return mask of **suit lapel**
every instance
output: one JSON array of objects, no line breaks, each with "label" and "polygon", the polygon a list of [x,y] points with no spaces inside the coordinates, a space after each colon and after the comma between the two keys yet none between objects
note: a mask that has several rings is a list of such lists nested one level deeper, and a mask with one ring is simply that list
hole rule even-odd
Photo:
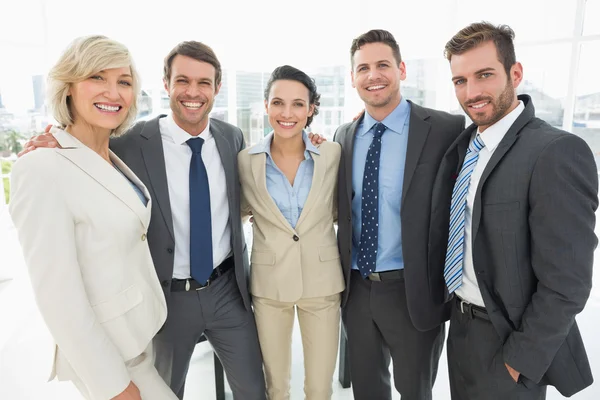
[{"label": "suit lapel", "polygon": [[326,173],[327,163],[326,157],[323,153],[319,154],[311,153],[312,158],[314,161],[314,167],[311,187],[306,201],[301,214],[296,225],[296,229],[305,220],[311,209],[317,202],[320,197],[321,190]]},{"label": "suit lapel", "polygon": [[269,193],[266,184],[266,161],[267,153],[260,153],[258,154],[251,155],[251,167],[256,191],[268,209],[283,226],[291,232],[295,234],[294,230],[281,212]]},{"label": "suit lapel", "polygon": [[141,147],[142,158],[144,162],[151,187],[156,201],[172,239],[174,240],[173,220],[170,202],[168,185],[162,140],[159,128],[159,120],[165,115],[161,115],[156,118],[151,120],[146,123],[140,134],[145,140]]},{"label": "suit lapel", "polygon": [[[56,129],[51,131],[59,143],[61,147],[57,152],[78,167],[121,201],[136,214],[146,229],[149,223],[149,215],[148,210],[143,204],[126,178],[103,158],[69,134],[61,130]],[[119,159],[110,151],[110,156],[111,160]],[[124,164],[119,163],[121,167]]]},{"label": "suit lapel", "polygon": [[402,205],[403,203],[409,188],[420,157],[431,127],[430,123],[425,120],[429,117],[426,111],[421,107],[410,102],[411,106],[411,111],[408,136],[408,141],[406,158],[402,194]]},{"label": "suit lapel", "polygon": [[450,147],[446,154],[457,152],[458,156],[458,163],[454,166],[455,170],[454,172],[457,178],[462,167],[470,141],[470,140],[477,128],[475,125],[470,125],[472,126],[466,128],[458,137],[455,141]]},{"label": "suit lapel", "polygon": [[534,109],[529,97],[519,96],[519,98],[525,102],[525,109],[509,129],[498,145],[483,172],[479,182],[475,196],[472,215],[472,237],[474,241],[478,232],[481,215],[481,195],[482,189],[486,182],[492,172],[514,144],[518,138],[519,133],[529,122],[535,115]]},{"label": "suit lapel", "polygon": [[446,151],[441,161],[433,188],[432,195],[432,203],[437,205],[444,204],[451,204],[447,194],[451,193],[455,184],[463,162],[471,133],[470,128],[462,132],[449,147]]}]

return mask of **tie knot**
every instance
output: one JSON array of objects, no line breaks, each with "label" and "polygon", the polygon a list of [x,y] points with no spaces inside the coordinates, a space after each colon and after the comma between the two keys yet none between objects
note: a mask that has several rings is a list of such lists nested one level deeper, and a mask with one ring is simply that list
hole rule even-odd
[{"label": "tie knot", "polygon": [[477,134],[475,138],[471,142],[469,146],[470,151],[474,152],[478,152],[485,147],[485,144],[481,138],[481,134]]},{"label": "tie knot", "polygon": [[378,122],[378,123],[375,124],[373,128],[373,134],[375,138],[380,138],[383,134],[387,128],[386,127],[383,123]]},{"label": "tie knot", "polygon": [[203,138],[198,137],[196,138],[192,138],[187,140],[187,142],[186,142],[191,149],[194,154],[200,154],[204,142]]}]

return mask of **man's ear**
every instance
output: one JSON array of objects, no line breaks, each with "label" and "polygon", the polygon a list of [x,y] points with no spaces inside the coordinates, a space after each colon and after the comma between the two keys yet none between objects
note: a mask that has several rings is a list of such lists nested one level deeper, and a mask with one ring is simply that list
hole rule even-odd
[{"label": "man's ear", "polygon": [[511,68],[510,73],[513,86],[516,89],[522,81],[523,77],[523,67],[521,63],[520,62],[516,62]]}]

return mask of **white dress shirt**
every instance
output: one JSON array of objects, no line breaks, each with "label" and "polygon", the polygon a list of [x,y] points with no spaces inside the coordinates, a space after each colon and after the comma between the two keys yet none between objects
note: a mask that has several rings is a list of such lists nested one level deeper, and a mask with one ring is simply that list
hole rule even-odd
[{"label": "white dress shirt", "polygon": [[[465,213],[465,247],[462,284],[455,292],[462,299],[468,302],[479,306],[484,307],[482,296],[477,281],[473,263],[472,244],[472,211],[476,193],[483,172],[498,145],[513,124],[525,108],[523,102],[519,100],[519,105],[512,111],[499,121],[489,127],[481,134],[481,138],[485,146],[479,153],[479,157],[475,168],[472,173],[469,187],[467,195],[467,201]],[[478,129],[476,133],[480,133]]]},{"label": "white dress shirt", "polygon": [[[175,240],[173,278],[182,279],[190,278],[190,213],[189,190],[189,174],[192,152],[186,141],[193,137],[176,124],[171,113],[168,116],[160,119],[159,126],[164,149],[164,154]],[[210,121],[206,128],[199,136],[204,139],[201,155],[207,171],[209,184],[211,211],[212,241],[213,253],[213,267],[220,265],[231,253],[231,228],[229,224],[229,211],[225,171],[213,136],[210,131]]]}]

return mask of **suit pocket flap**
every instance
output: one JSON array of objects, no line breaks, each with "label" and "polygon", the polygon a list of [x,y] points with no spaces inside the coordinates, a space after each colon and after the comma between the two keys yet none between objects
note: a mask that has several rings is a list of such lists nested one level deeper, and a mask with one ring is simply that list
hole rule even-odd
[{"label": "suit pocket flap", "polygon": [[137,285],[133,285],[116,295],[110,299],[92,306],[98,320],[98,322],[102,323],[118,317],[124,314],[142,302],[143,296]]},{"label": "suit pocket flap", "polygon": [[271,252],[253,250],[251,253],[251,263],[253,264],[275,265],[275,254]]},{"label": "suit pocket flap", "polygon": [[319,257],[320,261],[329,261],[337,259],[341,258],[340,257],[339,250],[337,245],[333,246],[323,246],[319,247]]}]

